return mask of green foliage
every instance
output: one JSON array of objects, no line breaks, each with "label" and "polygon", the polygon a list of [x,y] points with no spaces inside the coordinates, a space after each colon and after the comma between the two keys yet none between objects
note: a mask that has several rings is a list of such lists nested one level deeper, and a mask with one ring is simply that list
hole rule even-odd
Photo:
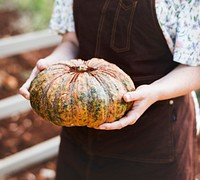
[{"label": "green foliage", "polygon": [[54,0],[5,0],[0,0],[0,2],[1,6],[5,5],[7,7],[9,6],[16,10],[22,15],[23,20],[22,24],[23,22],[27,27],[24,29],[28,29],[30,31],[40,30],[43,29],[48,28],[49,21],[52,13],[53,6]]}]

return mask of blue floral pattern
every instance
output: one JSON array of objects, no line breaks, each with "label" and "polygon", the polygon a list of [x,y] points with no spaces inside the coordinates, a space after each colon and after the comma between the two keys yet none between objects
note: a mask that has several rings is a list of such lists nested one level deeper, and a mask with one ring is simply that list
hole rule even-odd
[{"label": "blue floral pattern", "polygon": [[[193,65],[191,66],[196,66],[200,65],[200,0],[155,0],[155,6],[159,24],[160,24],[162,30],[167,43],[174,57],[174,61],[184,64]],[[60,33],[71,32],[75,31],[74,25],[73,12],[72,8],[73,0],[55,0],[55,4],[54,9],[50,23],[50,28]]]},{"label": "blue floral pattern", "polygon": [[51,29],[61,34],[64,34],[66,32],[73,32],[75,31],[74,22],[72,6],[73,4],[73,0],[55,0],[54,5],[54,7],[52,15],[49,26],[50,28]]}]

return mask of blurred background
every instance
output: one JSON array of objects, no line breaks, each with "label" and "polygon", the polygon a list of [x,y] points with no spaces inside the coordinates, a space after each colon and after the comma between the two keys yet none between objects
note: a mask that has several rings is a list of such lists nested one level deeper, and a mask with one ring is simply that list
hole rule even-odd
[{"label": "blurred background", "polygon": [[[29,151],[16,157],[11,157],[14,155],[24,150],[56,137],[60,132],[60,128],[46,122],[36,115],[32,110],[24,108],[22,105],[28,103],[18,95],[18,89],[23,84],[30,74],[37,60],[46,56],[55,48],[54,44],[59,41],[56,39],[54,43],[46,42],[50,45],[43,46],[42,48],[34,47],[38,45],[43,41],[54,38],[49,38],[47,31],[49,22],[51,16],[54,0],[0,0],[0,81],[0,180],[6,179],[7,180],[49,180],[54,179],[56,164],[56,157],[55,153],[58,141],[57,139],[49,144],[39,147],[33,151]],[[24,46],[26,40],[30,44],[36,44],[31,50],[21,51],[14,54],[12,48],[16,49],[20,46],[19,42]],[[30,166],[28,162],[33,159],[36,159],[43,156],[49,152],[52,153],[45,159],[43,159],[35,163]],[[18,39],[12,38],[20,35],[24,35],[28,33],[30,35],[21,37]],[[13,170],[22,165],[26,166],[17,171]],[[197,91],[198,100],[200,103],[200,91]],[[1,173],[8,174],[6,177],[1,177]],[[38,32],[38,34],[31,34],[34,32]],[[28,156],[24,160],[23,156]],[[40,37],[38,41],[36,37]],[[8,49],[8,53],[4,54]],[[32,152],[34,156],[30,156]],[[51,147],[52,144],[56,146]]]},{"label": "blurred background", "polygon": [[[12,53],[12,48],[8,47],[16,47],[16,50],[20,45],[15,42],[19,42],[24,46],[23,41],[27,41],[29,39],[31,45],[31,38],[37,45],[37,40],[36,36],[49,36],[44,30],[48,29],[48,26],[52,11],[54,0],[0,0],[0,79],[0,179],[13,180],[36,180],[54,179],[56,164],[56,148],[48,147],[48,144],[43,147],[39,147],[32,152],[31,150],[23,154],[13,157],[12,156],[28,148],[31,148],[38,144],[57,136],[60,132],[60,128],[53,125],[41,119],[30,109],[23,109],[22,104],[26,104],[25,100],[18,96],[18,89],[23,84],[30,74],[37,60],[46,56],[55,48],[51,43],[49,46],[33,50],[27,50],[26,52]],[[15,41],[14,36],[43,31],[39,35],[31,34],[26,37],[21,37]],[[30,165],[33,160],[49,153],[51,154],[45,159],[38,160],[38,163]],[[11,54],[8,53],[1,56],[2,52],[10,50]],[[26,167],[19,168],[21,170],[14,171],[21,165]],[[53,144],[58,143],[58,140],[51,142]],[[10,174],[5,177],[1,177],[3,174]],[[23,156],[28,157],[23,160]],[[15,110],[15,113],[9,113]],[[36,153],[34,157],[32,156]]]},{"label": "blurred background", "polygon": [[[49,20],[51,16],[54,1],[52,0],[22,0],[24,1],[16,0],[0,0],[1,19],[1,30],[2,28],[2,22],[6,23],[2,19],[7,17],[8,16],[10,17],[9,21],[13,20],[11,25],[13,29],[9,29],[9,33],[13,34],[20,33],[19,31],[24,32],[40,30],[44,29],[48,27]],[[7,22],[8,24],[8,20],[7,18]],[[5,30],[4,33],[6,33]]]}]

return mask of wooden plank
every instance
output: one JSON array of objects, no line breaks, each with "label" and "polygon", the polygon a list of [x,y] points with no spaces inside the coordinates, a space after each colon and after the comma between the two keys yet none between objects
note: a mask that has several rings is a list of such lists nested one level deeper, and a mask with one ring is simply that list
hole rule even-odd
[{"label": "wooden plank", "polygon": [[11,56],[17,54],[34,50],[36,50],[53,46],[57,44],[61,41],[61,36],[57,35],[57,33],[47,30],[41,30],[43,31],[34,32],[13,36],[1,39],[0,42],[0,58]]},{"label": "wooden plank", "polygon": [[60,137],[58,136],[51,139],[36,145],[32,147],[26,149],[20,152],[14,154],[5,158],[0,160],[0,179],[2,179],[7,176],[29,167],[47,160],[51,158],[56,156],[58,152],[60,141]]},{"label": "wooden plank", "polygon": [[13,115],[19,114],[27,111],[31,109],[30,102],[24,98],[20,95],[16,95],[0,100],[0,120],[4,119],[5,118],[9,117]]}]

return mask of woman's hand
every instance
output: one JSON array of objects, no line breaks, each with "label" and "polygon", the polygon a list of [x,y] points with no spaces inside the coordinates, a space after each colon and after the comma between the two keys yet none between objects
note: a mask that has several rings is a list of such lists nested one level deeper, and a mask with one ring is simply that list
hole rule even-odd
[{"label": "woman's hand", "polygon": [[104,130],[114,130],[123,128],[129,125],[133,125],[139,118],[153,103],[157,101],[157,98],[156,93],[153,89],[153,86],[149,85],[143,85],[141,86],[140,86],[134,91],[126,93],[123,98],[127,102],[133,101],[133,105],[131,110],[123,117],[117,121],[116,121],[112,123],[105,123],[99,126],[97,129]]},{"label": "woman's hand", "polygon": [[49,66],[63,60],[67,60],[74,59],[77,55],[79,47],[79,43],[75,32],[68,32],[63,35],[62,41],[49,56],[43,59],[40,59],[37,63],[35,67],[32,71],[30,76],[27,80],[22,86],[19,91],[22,96],[29,100],[30,96],[30,94],[28,90],[30,86],[31,82],[36,76],[39,72],[43,70]]},{"label": "woman's hand", "polygon": [[131,92],[128,93],[124,95],[124,99],[126,102],[133,101],[133,104],[132,109],[128,112],[126,116],[112,123],[105,123],[101,125],[100,125],[98,129],[107,130],[121,129],[122,128],[135,123],[138,119],[153,103],[157,101],[169,99],[188,94],[195,90],[200,89],[200,66],[199,66],[178,65],[178,66],[166,75],[165,76],[149,85],[143,85],[138,87],[135,91]]},{"label": "woman's hand", "polygon": [[19,93],[28,100],[29,100],[30,96],[30,94],[28,90],[30,86],[32,80],[36,77],[38,73],[46,68],[52,64],[56,63],[56,61],[52,59],[47,57],[47,58],[42,59],[38,60],[38,63],[37,61],[36,65],[32,71],[29,77],[26,81],[21,87],[19,90]]}]

